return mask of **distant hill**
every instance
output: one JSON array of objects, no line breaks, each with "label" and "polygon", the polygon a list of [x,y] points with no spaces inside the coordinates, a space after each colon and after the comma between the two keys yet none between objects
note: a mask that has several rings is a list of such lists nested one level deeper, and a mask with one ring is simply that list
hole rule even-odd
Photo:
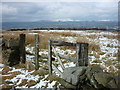
[{"label": "distant hill", "polygon": [[33,22],[3,22],[2,25],[2,30],[17,29],[24,29],[22,28],[26,29],[41,28],[102,28],[109,29],[113,29],[117,30],[118,28],[118,22],[116,21],[49,21],[43,20],[45,21],[41,20],[43,21]]}]

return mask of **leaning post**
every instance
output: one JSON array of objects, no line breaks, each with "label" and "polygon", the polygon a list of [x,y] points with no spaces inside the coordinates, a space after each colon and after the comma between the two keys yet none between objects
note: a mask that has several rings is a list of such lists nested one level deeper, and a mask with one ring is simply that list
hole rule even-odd
[{"label": "leaning post", "polygon": [[47,41],[49,42],[48,45],[48,59],[49,71],[49,75],[53,74],[52,73],[52,44],[51,46],[52,42],[51,40]]},{"label": "leaning post", "polygon": [[26,57],[25,44],[26,35],[24,34],[20,34],[20,36],[18,37],[20,37],[19,41],[19,45],[20,57],[20,63],[25,63],[26,61]]},{"label": "leaning post", "polygon": [[39,34],[35,34],[35,69],[38,70],[39,68],[39,60],[38,62],[39,56]]}]

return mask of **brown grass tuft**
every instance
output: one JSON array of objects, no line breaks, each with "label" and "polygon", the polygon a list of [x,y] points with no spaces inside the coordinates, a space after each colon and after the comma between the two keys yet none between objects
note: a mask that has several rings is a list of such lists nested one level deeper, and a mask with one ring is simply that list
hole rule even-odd
[{"label": "brown grass tuft", "polygon": [[8,66],[4,66],[2,72],[3,75],[9,74],[7,73],[12,70],[12,68],[11,70]]},{"label": "brown grass tuft", "polygon": [[32,73],[30,74],[33,75],[38,75],[42,76],[48,74],[48,72],[47,71],[43,69],[38,69],[40,70],[35,71]]},{"label": "brown grass tuft", "polygon": [[89,39],[84,36],[79,36],[76,41],[76,42],[87,43],[89,42]]},{"label": "brown grass tuft", "polygon": [[13,82],[9,81],[5,81],[6,84],[13,84]]},{"label": "brown grass tuft", "polygon": [[54,74],[50,75],[46,78],[46,80],[50,80],[50,82],[54,81],[58,81],[58,82],[62,80],[62,79]]},{"label": "brown grass tuft", "polygon": [[50,34],[59,35],[67,37],[68,36],[73,36],[74,37],[78,35],[76,33],[66,32],[50,32]]},{"label": "brown grass tuft", "polygon": [[22,79],[22,82],[17,86],[25,86],[27,83],[27,79]]},{"label": "brown grass tuft", "polygon": [[16,75],[11,75],[9,76],[3,76],[2,78],[3,80],[10,79],[14,78]]},{"label": "brown grass tuft", "polygon": [[33,80],[29,80],[31,81],[28,81],[27,85],[28,83],[28,87],[34,86],[37,82]]},{"label": "brown grass tuft", "polygon": [[26,64],[25,68],[29,71],[35,70],[35,66],[33,65],[32,61],[28,60],[26,60]]},{"label": "brown grass tuft", "polygon": [[9,74],[16,75],[18,75],[22,73],[20,71],[16,71],[14,72],[9,72]]},{"label": "brown grass tuft", "polygon": [[18,64],[14,66],[16,69],[22,68],[26,68],[26,64]]}]

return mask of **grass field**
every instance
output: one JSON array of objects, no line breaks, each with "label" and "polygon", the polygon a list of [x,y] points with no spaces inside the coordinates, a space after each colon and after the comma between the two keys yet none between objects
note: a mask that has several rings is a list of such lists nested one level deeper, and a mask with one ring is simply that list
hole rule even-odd
[{"label": "grass field", "polygon": [[[20,36],[18,35],[22,33],[26,34],[26,51],[32,53],[34,53],[34,36],[35,34],[39,34],[40,38],[40,42],[39,44],[40,48],[39,53],[41,55],[47,55],[48,53],[48,40],[57,40],[70,42],[74,43],[79,42],[89,43],[89,50],[88,55],[89,65],[100,65],[100,66],[103,70],[104,71],[110,73],[114,75],[118,75],[119,73],[120,66],[119,65],[119,61],[120,61],[118,57],[120,56],[118,53],[119,53],[119,47],[120,49],[119,40],[120,36],[118,32],[100,31],[85,31],[63,30],[39,30],[33,30],[29,31],[25,30],[27,31],[4,31],[0,34],[6,39],[14,38],[18,38]],[[58,86],[60,85],[58,81],[59,79],[57,76],[53,75],[54,78],[51,80],[49,80],[48,69],[48,64],[47,66],[48,61],[45,59],[40,59],[40,67],[39,71],[34,71],[34,63],[33,65],[34,60],[34,56],[27,55],[27,65],[22,65],[11,67],[7,66],[5,61],[3,61],[3,63],[1,58],[0,70],[2,71],[0,71],[3,78],[3,83],[0,87],[8,87],[17,86],[18,88],[23,87],[21,88],[26,88],[31,87],[29,88],[50,87]],[[56,51],[61,54],[64,54],[76,57],[76,48],[72,47],[56,47]],[[75,65],[74,63],[70,62],[67,60],[62,60],[63,64],[64,62],[65,67],[74,67]],[[61,69],[58,64],[58,67],[61,71]],[[55,63],[57,64],[56,60]],[[28,79],[31,78],[33,79]],[[32,65],[32,69],[31,67]]]}]

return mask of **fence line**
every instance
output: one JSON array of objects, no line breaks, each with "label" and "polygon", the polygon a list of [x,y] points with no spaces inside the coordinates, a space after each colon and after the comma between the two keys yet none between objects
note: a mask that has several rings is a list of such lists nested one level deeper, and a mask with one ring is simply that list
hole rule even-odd
[{"label": "fence line", "polygon": [[[87,66],[88,64],[88,43],[72,43],[63,41],[49,40],[48,43],[48,57],[44,56],[40,56],[39,53],[39,34],[35,34],[35,69],[38,70],[39,68],[39,58],[48,58],[49,74],[52,74],[52,68],[53,66],[56,70],[56,71],[60,73],[58,68],[57,70],[56,68],[53,64],[52,66],[52,58],[53,60],[52,56],[56,56],[59,62],[61,67],[62,67],[63,71],[65,69],[64,65],[62,63],[61,58],[64,59],[66,59],[75,63],[76,63],[76,66]],[[55,46],[69,46],[76,47],[76,57],[66,56],[68,55],[62,55],[58,53],[57,52],[54,47]],[[26,62],[26,58],[25,43],[26,35],[24,34],[20,34],[19,37],[19,45],[20,59],[20,63],[24,63]]]}]

